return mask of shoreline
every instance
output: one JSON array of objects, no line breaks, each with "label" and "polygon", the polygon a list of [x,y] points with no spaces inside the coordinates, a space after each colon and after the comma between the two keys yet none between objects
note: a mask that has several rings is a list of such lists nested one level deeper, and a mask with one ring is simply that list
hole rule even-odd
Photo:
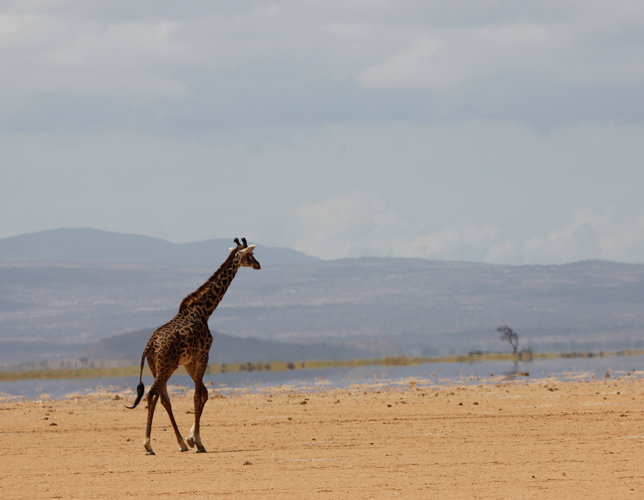
[{"label": "shoreline", "polygon": [[[644,355],[644,350],[623,350],[615,352],[601,351],[597,353],[588,351],[577,352],[547,353],[529,352],[529,359],[525,353],[471,353],[467,355],[457,355],[434,358],[397,356],[374,359],[362,359],[292,362],[272,361],[253,363],[209,364],[206,375],[241,372],[277,372],[291,370],[320,370],[332,368],[355,368],[374,365],[386,367],[403,366],[414,366],[422,364],[453,363],[467,363],[501,361],[528,363],[538,360],[567,359],[585,359],[636,356]],[[140,368],[138,363],[134,365],[122,366],[89,367],[85,366],[71,368],[36,370],[0,371],[0,382],[31,380],[134,377],[138,377]],[[146,362],[143,372],[143,376],[152,376]],[[181,365],[175,373],[179,375],[188,375]]]}]

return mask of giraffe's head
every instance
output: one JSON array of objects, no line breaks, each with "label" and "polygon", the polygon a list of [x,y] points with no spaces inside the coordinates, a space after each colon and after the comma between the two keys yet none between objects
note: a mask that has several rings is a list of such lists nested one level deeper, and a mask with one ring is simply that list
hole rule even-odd
[{"label": "giraffe's head", "polygon": [[260,263],[254,258],[253,251],[256,245],[251,245],[239,251],[241,257],[241,261],[240,265],[243,267],[251,267],[254,269],[261,269]]},{"label": "giraffe's head", "polygon": [[261,269],[260,263],[254,258],[253,251],[256,245],[248,245],[246,239],[242,237],[242,242],[241,244],[237,238],[234,239],[235,243],[237,243],[237,247],[229,249],[232,251],[236,250],[240,258],[240,267],[251,267],[254,269]]}]

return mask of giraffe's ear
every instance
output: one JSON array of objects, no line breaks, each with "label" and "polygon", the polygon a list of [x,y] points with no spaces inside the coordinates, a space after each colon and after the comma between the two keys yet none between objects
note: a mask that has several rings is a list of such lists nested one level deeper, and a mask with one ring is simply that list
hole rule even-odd
[{"label": "giraffe's ear", "polygon": [[235,247],[231,247],[230,246],[229,251],[231,251],[235,250]]},{"label": "giraffe's ear", "polygon": [[240,249],[240,254],[252,253],[256,245],[251,245],[246,248],[241,250]]}]

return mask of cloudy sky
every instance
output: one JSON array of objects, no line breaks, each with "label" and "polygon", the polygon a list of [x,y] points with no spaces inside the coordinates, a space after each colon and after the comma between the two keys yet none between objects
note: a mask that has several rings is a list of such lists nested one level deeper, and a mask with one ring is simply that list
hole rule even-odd
[{"label": "cloudy sky", "polygon": [[288,246],[326,259],[370,255],[474,260],[508,264],[559,263],[591,258],[644,263],[644,2],[612,0],[503,1],[360,0],[288,1],[138,1],[0,0],[0,237],[62,227],[84,227],[157,236],[177,243],[240,235],[269,246]]}]

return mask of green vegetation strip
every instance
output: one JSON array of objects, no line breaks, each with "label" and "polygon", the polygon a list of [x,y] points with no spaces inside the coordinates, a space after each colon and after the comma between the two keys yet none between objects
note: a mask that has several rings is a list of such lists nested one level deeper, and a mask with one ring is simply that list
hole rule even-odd
[{"label": "green vegetation strip", "polygon": [[[410,366],[428,363],[461,363],[495,361],[530,361],[538,359],[577,358],[583,358],[644,355],[644,350],[625,350],[617,352],[603,352],[543,353],[523,352],[518,354],[512,353],[475,353],[467,355],[434,358],[397,356],[370,360],[364,359],[294,362],[276,362],[221,364],[210,364],[207,369],[206,374],[251,371],[282,371],[300,369],[320,369],[348,367],[356,367],[372,365],[389,366]],[[120,367],[88,368],[26,371],[12,372],[0,372],[0,382],[36,379],[72,379],[89,378],[138,377],[140,368],[136,366]],[[175,374],[183,375],[188,374],[183,367],[179,367]],[[152,375],[147,365],[143,370],[143,375]]]}]

